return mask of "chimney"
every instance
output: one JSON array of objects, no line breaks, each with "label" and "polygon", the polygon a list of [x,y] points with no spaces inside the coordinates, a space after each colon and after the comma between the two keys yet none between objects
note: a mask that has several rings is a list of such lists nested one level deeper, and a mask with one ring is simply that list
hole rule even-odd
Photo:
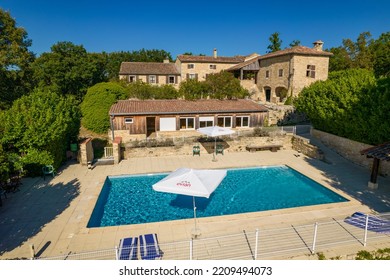
[{"label": "chimney", "polygon": [[324,42],[320,40],[318,40],[314,42],[313,45],[313,49],[318,50],[316,51],[321,51],[323,50],[323,46]]},{"label": "chimney", "polygon": [[163,61],[163,63],[169,63],[169,61],[170,63],[169,58],[165,58]]},{"label": "chimney", "polygon": [[214,48],[213,53],[213,57],[216,58],[217,58],[217,50],[218,49]]}]

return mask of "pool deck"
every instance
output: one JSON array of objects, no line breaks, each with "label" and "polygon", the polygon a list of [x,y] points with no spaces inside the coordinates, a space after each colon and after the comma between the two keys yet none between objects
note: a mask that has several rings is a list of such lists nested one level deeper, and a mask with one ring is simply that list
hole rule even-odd
[{"label": "pool deck", "polygon": [[[258,228],[266,228],[301,225],[344,218],[356,211],[369,212],[390,212],[390,178],[378,177],[379,188],[375,190],[368,189],[367,184],[370,177],[369,171],[346,160],[314,139],[312,143],[318,145],[324,151],[327,162],[311,159],[293,150],[270,151],[226,153],[218,156],[216,162],[212,162],[213,154],[201,154],[201,156],[176,156],[135,158],[124,160],[117,165],[100,165],[91,170],[75,162],[68,162],[55,178],[25,178],[19,192],[9,194],[7,199],[3,198],[3,205],[0,209],[0,259],[31,258],[30,245],[34,245],[35,251],[40,257],[61,255],[70,253],[108,249],[117,246],[121,238],[153,232],[158,234],[160,244],[190,239],[193,226],[193,219],[135,225],[116,226],[99,228],[86,228],[87,224],[107,175],[142,174],[169,172],[181,167],[198,168],[229,168],[285,164],[349,199],[349,202],[260,212],[198,219],[198,223],[202,228],[202,237],[211,237],[238,233],[244,230],[254,230]],[[337,254],[348,254],[357,248],[338,249]],[[385,245],[390,247],[390,238]]]}]

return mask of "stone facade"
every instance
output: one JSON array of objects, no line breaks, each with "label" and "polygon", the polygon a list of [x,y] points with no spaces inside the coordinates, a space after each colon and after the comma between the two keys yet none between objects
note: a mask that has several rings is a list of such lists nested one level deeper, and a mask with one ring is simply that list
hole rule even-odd
[{"label": "stone facade", "polygon": [[311,158],[314,158],[320,160],[325,160],[325,157],[323,151],[316,146],[315,146],[311,144],[310,143],[309,139],[295,135],[293,135],[292,140],[292,148],[297,151]]},{"label": "stone facade", "polygon": [[235,65],[244,60],[243,58],[233,57],[218,57],[215,49],[213,56],[178,56],[175,63],[177,68],[181,74],[181,81],[191,78],[196,79],[203,82],[208,74],[213,74],[218,73],[231,67]]},{"label": "stone facade", "polygon": [[[151,84],[158,85],[158,86],[167,85],[171,85],[177,89],[178,89],[181,82],[181,78],[180,76],[168,75],[152,75],[155,76],[155,83],[151,83]],[[135,77],[136,81],[138,81],[146,83],[150,83],[150,82],[149,81],[150,75],[137,75],[133,77]],[[121,80],[125,80],[129,82],[130,82],[128,77],[133,75],[119,75],[119,79]],[[173,84],[170,82],[170,78],[174,80]]]},{"label": "stone facade", "polygon": [[94,160],[94,155],[92,143],[92,138],[89,138],[80,143],[79,157],[78,160],[81,165],[86,165]]},{"label": "stone facade", "polygon": [[[230,138],[226,138],[224,142],[221,142],[224,148],[224,153],[237,152],[242,152],[246,151],[246,146],[251,145],[269,145],[274,144],[283,145],[282,149],[291,149],[291,135],[286,134],[272,137],[250,137]],[[148,157],[169,156],[188,155],[192,155],[194,142],[184,143],[169,147],[143,147],[139,148],[127,147],[125,154],[125,159],[136,157]],[[200,155],[202,156],[214,153],[213,152],[215,143],[212,141],[204,143],[200,143]]]},{"label": "stone facade", "polygon": [[328,77],[329,55],[315,55],[315,53],[310,54],[289,52],[285,52],[280,55],[273,56],[260,58],[260,71],[259,69],[257,84],[260,92],[259,96],[259,100],[263,101],[274,102],[272,103],[282,102],[286,96],[282,96],[284,91],[287,96],[292,95],[297,96],[303,88],[318,80],[326,80]]}]

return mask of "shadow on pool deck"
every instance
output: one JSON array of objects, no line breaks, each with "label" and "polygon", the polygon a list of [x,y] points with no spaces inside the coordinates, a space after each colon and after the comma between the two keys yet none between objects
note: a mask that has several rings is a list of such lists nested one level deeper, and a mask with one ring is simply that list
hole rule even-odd
[{"label": "shadow on pool deck", "polygon": [[[143,227],[128,226],[105,229],[86,229],[87,223],[106,176],[111,175],[150,173],[171,171],[179,167],[206,168],[218,168],[241,167],[276,164],[288,164],[314,176],[323,177],[329,185],[343,192],[377,212],[390,212],[390,178],[379,177],[379,190],[369,190],[367,185],[370,175],[368,170],[356,165],[341,157],[335,152],[312,139],[313,144],[320,146],[329,162],[324,162],[303,156],[299,157],[294,156],[295,151],[285,150],[273,153],[267,151],[255,153],[239,152],[226,154],[218,157],[218,162],[213,162],[210,154],[198,157],[186,156],[132,158],[124,161],[117,165],[99,166],[91,170],[72,161],[63,167],[63,172],[54,178],[45,181],[41,178],[24,178],[20,193],[11,193],[0,208],[0,259],[29,258],[28,244],[33,241],[39,255],[57,255],[74,251],[78,252],[106,248],[112,248],[118,244],[119,239],[129,234],[129,229],[134,234],[143,233],[150,230],[151,224]],[[186,234],[185,230],[186,224],[182,223],[173,230],[169,227],[151,225],[154,231],[159,231],[161,238],[161,242],[170,242],[174,240],[182,240],[182,235]],[[235,225],[226,229],[226,224],[212,218],[209,223],[203,223],[205,229],[209,228],[213,235],[220,234],[227,234],[230,229],[237,230],[236,223],[248,223],[244,220],[228,221]],[[339,213],[340,209],[336,208],[332,214],[316,212],[308,215],[314,219]],[[281,216],[275,215],[269,218],[273,224],[286,223]],[[301,220],[288,220],[288,223],[301,222]],[[353,211],[355,206],[346,209]],[[305,215],[303,222],[308,223]],[[192,228],[192,219],[188,226]],[[252,225],[244,224],[243,228]]]},{"label": "shadow on pool deck", "polygon": [[333,187],[346,193],[363,204],[368,206],[375,211],[381,213],[390,211],[390,179],[382,176],[378,177],[379,188],[376,190],[372,190],[368,188],[368,182],[370,178],[370,171],[367,169],[357,165],[344,158],[323,144],[318,140],[306,134],[305,137],[309,138],[311,143],[319,147],[324,151],[326,160],[325,162],[309,158],[306,158],[307,163],[321,171],[322,175],[328,179],[328,183]]},{"label": "shadow on pool deck", "polygon": [[40,178],[25,178],[19,192],[8,194],[7,199],[3,200],[3,205],[0,209],[0,256],[20,246],[30,238],[34,236],[42,230],[45,226],[68,208],[72,200],[76,198],[79,194],[79,184],[77,178],[67,183],[60,183],[52,184],[50,179],[45,181]]}]

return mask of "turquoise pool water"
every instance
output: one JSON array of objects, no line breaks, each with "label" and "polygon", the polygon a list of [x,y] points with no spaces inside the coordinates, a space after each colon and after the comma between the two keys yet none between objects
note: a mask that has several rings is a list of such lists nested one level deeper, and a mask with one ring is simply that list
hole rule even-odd
[{"label": "turquoise pool water", "polygon": [[[348,201],[343,197],[333,192],[300,173],[286,166],[274,166],[272,167],[259,167],[236,169],[229,169],[225,178],[209,198],[196,197],[197,217],[207,217],[288,208]],[[162,174],[118,176],[111,176],[107,177],[88,224],[87,227],[100,227],[120,225],[148,223],[153,222],[193,218],[193,210],[192,197],[188,196],[157,192],[152,189],[152,185],[169,174]]]}]

